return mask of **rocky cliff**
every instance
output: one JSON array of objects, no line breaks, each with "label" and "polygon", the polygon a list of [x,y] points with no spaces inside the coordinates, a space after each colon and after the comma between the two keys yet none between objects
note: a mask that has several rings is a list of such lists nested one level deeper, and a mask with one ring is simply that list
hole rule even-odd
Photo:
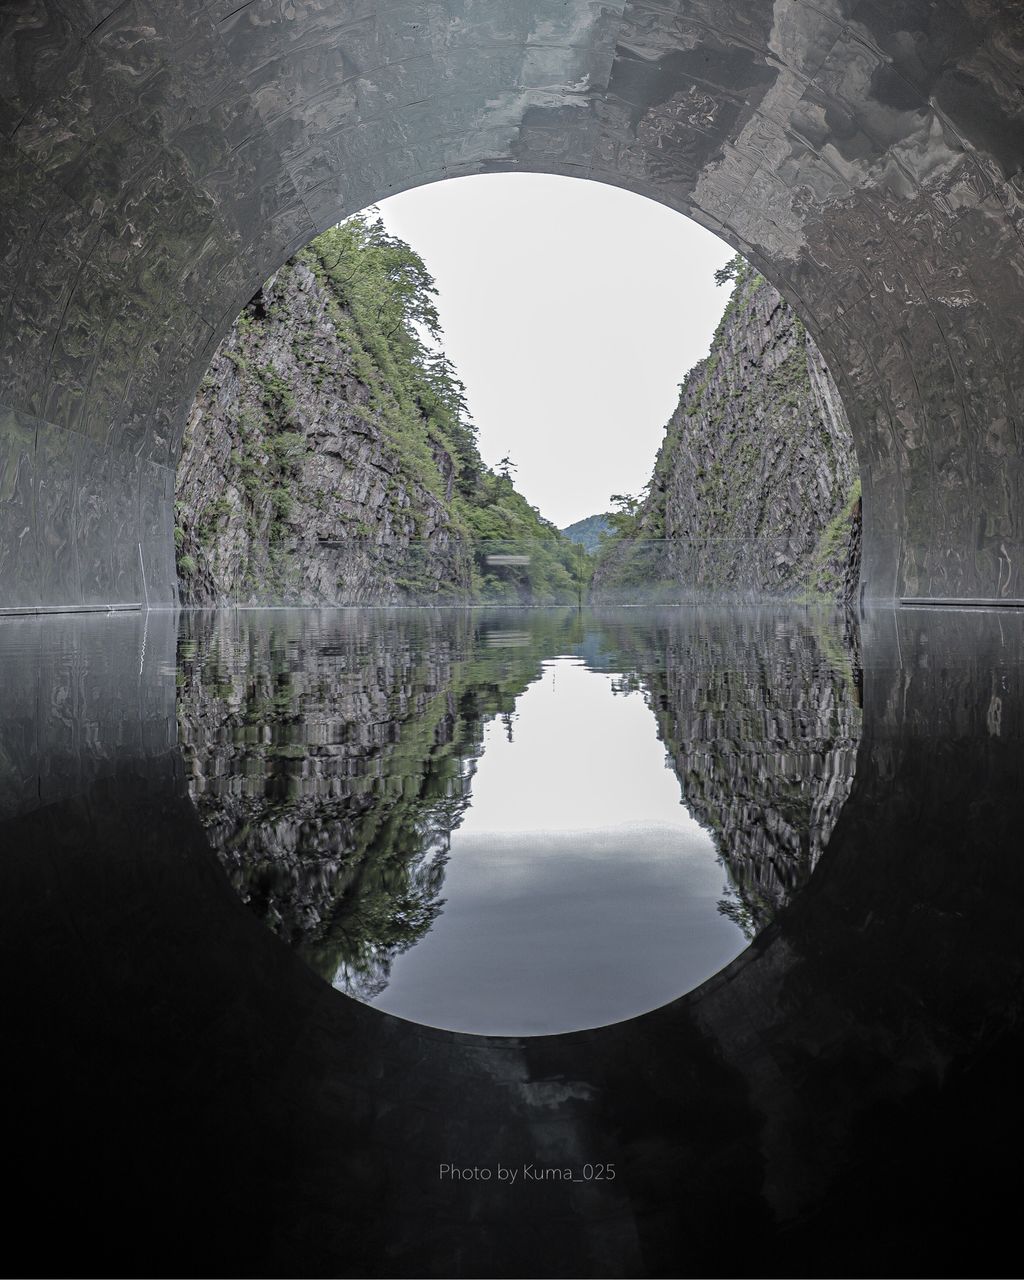
[{"label": "rocky cliff", "polygon": [[805,886],[828,843],[852,787],[862,729],[859,634],[854,618],[820,611],[680,610],[663,625],[645,634],[639,624],[605,623],[610,649],[646,697],[682,789],[683,804],[713,834],[728,881],[720,908],[753,937]]},{"label": "rocky cliff", "polygon": [[[577,549],[527,503],[510,479],[483,466],[465,410],[464,388],[436,345],[441,335],[433,300],[437,290],[419,256],[366,215],[323,234],[270,279],[244,309],[215,355],[190,412],[177,479],[177,561],[184,604],[257,603],[345,604],[482,600],[547,604],[581,599],[586,573]],[[859,570],[859,479],[850,432],[835,385],[814,343],[777,291],[737,258],[730,267],[735,286],[708,356],[686,376],[644,499],[610,519],[618,535],[599,550],[594,599],[799,597],[854,598]]]},{"label": "rocky cliff", "polygon": [[[475,599],[544,602],[575,597],[577,576],[572,546],[526,502],[508,475],[494,474],[480,459],[461,383],[439,348],[441,333],[433,302],[437,290],[421,258],[371,216],[361,215],[325,233],[278,271],[245,307],[220,346],[192,405],[177,474],[177,541],[180,594],[184,604],[258,603],[347,604]],[[532,548],[525,569],[492,561],[509,541]]]},{"label": "rocky cliff", "polygon": [[834,381],[812,339],[777,291],[738,258],[729,267],[735,286],[706,358],[691,370],[681,385],[679,403],[669,422],[648,489],[638,507],[617,517],[619,544],[607,547],[597,574],[597,592],[607,597],[645,577],[700,595],[740,598],[825,596],[851,600],[859,577],[859,478],[852,436]]},{"label": "rocky cliff", "polygon": [[339,323],[337,303],[309,257],[293,260],[269,280],[241,315],[215,355],[190,413],[177,477],[179,576],[184,603],[377,601],[395,598],[410,577],[421,590],[439,584],[468,585],[470,569],[450,512],[455,465],[449,451],[437,439],[415,467],[389,427],[398,410],[396,398],[374,382],[366,355]]}]

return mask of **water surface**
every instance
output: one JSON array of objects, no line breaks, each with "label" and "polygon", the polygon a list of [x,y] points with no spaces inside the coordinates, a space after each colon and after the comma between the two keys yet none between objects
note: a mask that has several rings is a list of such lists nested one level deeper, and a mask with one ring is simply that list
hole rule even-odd
[{"label": "water surface", "polygon": [[851,784],[859,727],[854,655],[837,619],[796,613],[525,610],[202,614],[185,616],[179,646],[179,725],[190,790],[214,848],[242,899],[340,990],[380,1009],[428,1025],[486,1034],[546,1034],[612,1023],[655,1009],[697,986],[732,960],[810,877]]},{"label": "water surface", "polygon": [[[10,980],[5,992],[7,1147],[23,1188],[47,1187],[67,1238],[105,1248],[116,1202],[119,1247],[143,1258],[159,1239],[166,1268],[188,1274],[199,1223],[219,1274],[285,1272],[296,1256],[309,1274],[363,1274],[385,1256],[401,1271],[439,1221],[454,1271],[500,1255],[532,1275],[557,1247],[559,1274],[670,1274],[681,1256],[714,1275],[725,1243],[744,1275],[806,1272],[858,1223],[884,1223],[860,1248],[865,1268],[893,1253],[910,1261],[938,1222],[1014,1220],[1024,1064],[1021,814],[1024,749],[1024,612],[868,609],[859,625],[782,610],[569,614],[228,614],[4,620],[0,625],[0,943]],[[486,792],[528,737],[528,702],[571,667],[594,690],[594,705],[654,724],[649,786],[671,783],[674,815],[688,814],[715,845],[722,913],[758,942],[716,979],[651,1013],[579,1035],[503,1040],[440,1033],[332,990],[341,966],[384,995],[444,924],[460,841],[487,812]],[[603,1185],[440,1183],[439,1161],[475,1166],[615,1164],[620,1176]],[[565,792],[592,735],[577,732],[556,759]]]}]

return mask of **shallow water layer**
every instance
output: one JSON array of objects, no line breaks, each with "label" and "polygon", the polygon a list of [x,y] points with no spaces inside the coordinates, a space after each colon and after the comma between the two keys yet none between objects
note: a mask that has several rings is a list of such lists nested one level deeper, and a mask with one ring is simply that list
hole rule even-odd
[{"label": "shallow water layer", "polygon": [[[198,1250],[214,1274],[410,1275],[483,1273],[593,1275],[741,1274],[816,1274],[837,1249],[857,1274],[898,1274],[998,1272],[1018,1206],[1018,1155],[1024,1135],[1022,768],[1024,741],[1024,614],[1014,611],[869,610],[850,631],[802,611],[491,615],[243,614],[16,620],[0,624],[0,944],[5,966],[5,1151],[16,1170],[10,1222],[34,1221],[42,1192],[61,1231],[33,1235],[42,1271],[57,1249],[109,1260],[107,1269],[193,1274]],[[720,976],[642,1017],[564,1036],[480,1039],[390,1016],[330,987],[343,957],[412,962],[397,910],[423,900],[411,856],[470,825],[473,786],[486,784],[487,736],[526,735],[525,704],[553,661],[614,678],[616,706],[649,711],[684,808],[715,841],[727,912],[755,940]],[[441,1181],[440,1166],[475,1169],[615,1167],[614,1182]],[[969,1224],[953,1253],[945,1224]]]},{"label": "shallow water layer", "polygon": [[617,1022],[663,1005],[700,984],[734,958],[806,881],[822,851],[852,781],[859,725],[854,652],[838,620],[827,615],[547,610],[249,613],[188,616],[179,642],[179,725],[192,795],[215,850],[241,897],[338,989],[380,1009],[428,1025],[483,1034],[548,1034]]},{"label": "shallow water layer", "polygon": [[[724,891],[712,836],[682,807],[677,779],[667,772],[652,714],[637,695],[615,697],[612,676],[590,672],[583,663],[564,657],[546,660],[537,679],[520,695],[506,722],[492,720],[484,728],[476,773],[470,781],[465,814],[444,845],[443,905],[427,933],[409,950],[397,955],[381,992],[367,997],[375,1006],[416,1021],[465,1031],[513,1035],[555,1032],[610,1023],[659,1006],[695,986],[734,957],[747,943],[738,925],[715,909]],[[358,994],[360,977],[343,964],[335,984]]]}]

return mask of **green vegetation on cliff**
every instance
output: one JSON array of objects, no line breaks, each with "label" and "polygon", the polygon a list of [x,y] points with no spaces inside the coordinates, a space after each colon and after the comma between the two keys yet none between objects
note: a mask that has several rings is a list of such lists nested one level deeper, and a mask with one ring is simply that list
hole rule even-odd
[{"label": "green vegetation on cliff", "polygon": [[324,233],[276,273],[250,301],[215,355],[190,415],[178,478],[178,569],[185,601],[202,604],[226,601],[330,603],[414,599],[567,600],[578,590],[575,548],[516,490],[508,467],[494,472],[480,457],[463,385],[441,347],[436,286],[422,259],[370,210]]},{"label": "green vegetation on cliff", "polygon": [[[435,494],[443,492],[435,461],[437,444],[453,460],[455,481],[449,504],[453,529],[475,546],[472,592],[484,600],[516,600],[527,597],[534,601],[566,599],[576,588],[577,565],[572,548],[556,529],[516,490],[508,466],[497,472],[484,465],[477,448],[476,430],[468,414],[464,386],[446,356],[437,349],[442,337],[436,306],[436,285],[421,258],[406,244],[389,234],[380,219],[359,215],[318,237],[307,251],[336,297],[336,324],[353,327],[370,364],[361,361],[360,374],[385,406],[392,397],[400,409],[388,423],[401,456],[425,468],[419,476]],[[529,562],[518,566],[503,564],[497,573],[490,561],[518,553]]]},{"label": "green vegetation on cliff", "polygon": [[[566,537],[517,491],[509,458],[490,469],[481,458],[463,384],[442,349],[436,285],[421,258],[370,210],[326,232],[275,273],[245,307],[215,355],[189,417],[178,475],[176,544],[182,597],[187,604],[248,603],[571,602],[587,594],[592,574],[598,600],[851,596],[856,588],[860,508],[853,490],[857,466],[842,404],[819,352],[778,293],[738,256],[718,275],[733,287],[707,356],[686,375],[649,483],[640,496],[615,495],[612,510]],[[585,542],[598,542],[595,562]],[[597,521],[611,531],[599,539]]]},{"label": "green vegetation on cliff", "polygon": [[717,283],[733,285],[708,353],[682,380],[678,405],[668,423],[650,482],[640,496],[619,495],[611,535],[600,547],[594,585],[600,599],[631,598],[639,591],[660,599],[851,597],[857,584],[859,545],[855,486],[857,466],[850,430],[835,384],[806,329],[778,292],[738,254],[716,276]]},{"label": "green vegetation on cliff", "polygon": [[445,480],[438,465],[436,446],[454,463],[458,492],[472,493],[485,468],[477,450],[476,431],[467,413],[465,389],[447,358],[437,348],[442,336],[436,306],[437,288],[422,259],[406,243],[388,233],[380,218],[363,213],[323,233],[297,256],[309,265],[329,293],[328,313],[343,344],[351,352],[353,369],[370,394],[368,404],[396,448],[398,460],[411,479],[418,480],[439,497],[447,496]]}]

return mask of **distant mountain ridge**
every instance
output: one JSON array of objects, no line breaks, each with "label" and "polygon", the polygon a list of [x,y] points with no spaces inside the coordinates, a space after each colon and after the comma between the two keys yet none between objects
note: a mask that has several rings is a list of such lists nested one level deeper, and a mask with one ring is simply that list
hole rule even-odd
[{"label": "distant mountain ridge", "polygon": [[588,552],[597,549],[601,535],[610,532],[609,513],[599,513],[582,519],[562,529],[561,533],[571,541],[583,546]]}]

